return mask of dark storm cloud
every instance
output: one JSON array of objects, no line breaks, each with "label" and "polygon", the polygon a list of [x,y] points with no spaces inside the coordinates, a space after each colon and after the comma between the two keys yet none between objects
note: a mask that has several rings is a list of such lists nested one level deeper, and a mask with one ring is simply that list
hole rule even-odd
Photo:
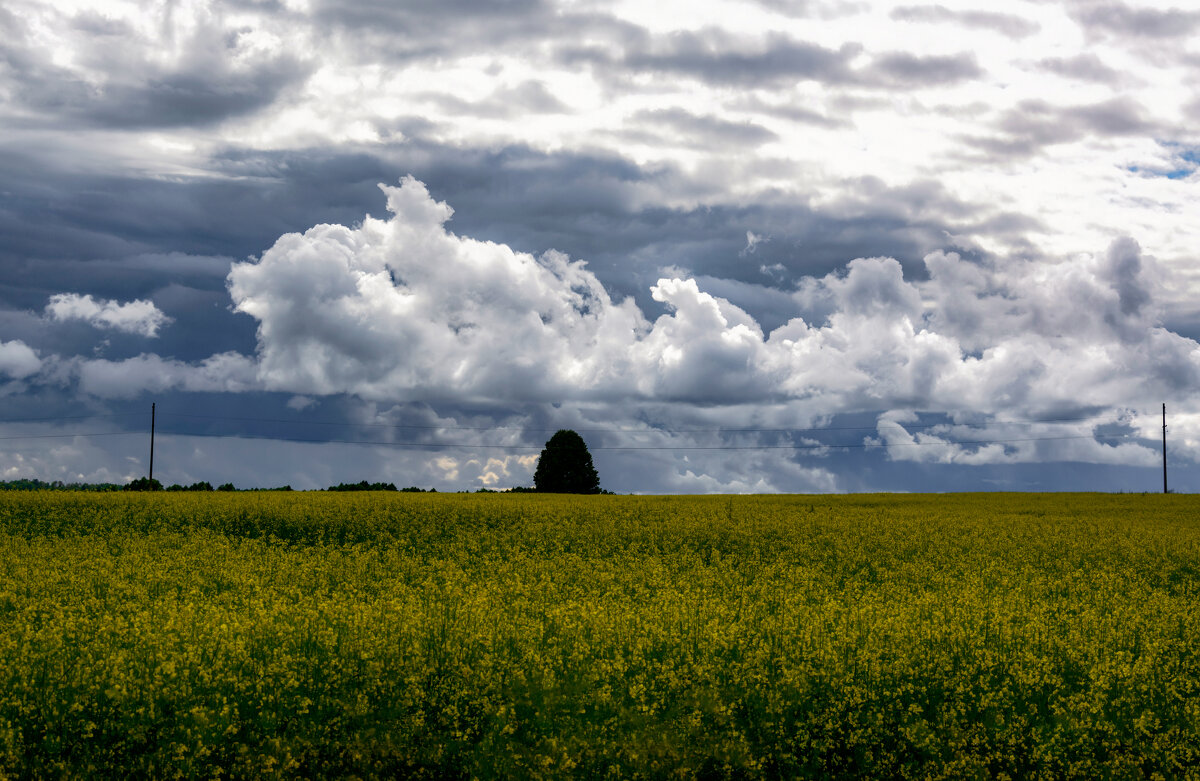
[{"label": "dark storm cloud", "polygon": [[774,133],[760,125],[748,121],[740,122],[723,119],[710,115],[698,115],[678,108],[639,111],[630,118],[634,124],[644,126],[644,131],[632,131],[639,134],[645,133],[652,137],[665,129],[683,137],[692,147],[721,147],[736,144],[739,148],[754,147],[779,139]]},{"label": "dark storm cloud", "polygon": [[[253,344],[253,324],[216,306],[225,284],[216,271],[225,260],[260,254],[282,235],[325,223],[352,225],[381,210],[377,186],[411,173],[427,183],[433,196],[456,207],[450,230],[538,254],[553,248],[585,261],[617,299],[632,294],[648,312],[659,310],[646,291],[669,266],[759,285],[770,280],[761,268],[779,266],[774,274],[785,288],[800,276],[826,273],[856,257],[891,255],[919,270],[924,253],[949,246],[947,237],[982,228],[995,214],[977,212],[930,181],[893,189],[874,179],[848,183],[845,197],[816,209],[800,194],[743,206],[713,204],[684,210],[653,205],[665,193],[691,193],[703,204],[727,189],[726,180],[688,176],[672,165],[639,166],[617,155],[601,153],[543,153],[518,145],[495,148],[444,145],[416,138],[370,153],[314,149],[271,153],[229,149],[206,164],[215,175],[190,179],[85,174],[57,169],[53,160],[0,153],[0,174],[7,192],[0,196],[0,260],[7,272],[0,284],[0,307],[40,312],[52,294],[76,290],[112,299],[149,298],[176,322],[161,337],[163,355],[200,355],[206,338],[215,352]],[[704,126],[704,118],[680,115],[672,119],[684,127],[737,136],[756,126]],[[750,257],[741,256],[748,230],[773,237]],[[195,292],[165,293],[173,282]],[[213,316],[211,330],[204,331],[204,312]],[[1013,226],[986,229],[1010,236]]]},{"label": "dark storm cloud", "polygon": [[1176,8],[1165,9],[1147,8],[1135,8],[1120,2],[1078,4],[1071,14],[1090,32],[1111,35],[1119,38],[1136,37],[1155,39],[1183,38],[1192,34],[1200,25],[1200,11],[1187,11]]},{"label": "dark storm cloud", "polygon": [[[86,173],[57,166],[52,158],[23,156],[14,151],[0,152],[0,175],[6,190],[0,194],[0,228],[4,237],[0,258],[6,261],[84,260],[170,253],[187,255],[240,257],[260,251],[282,234],[321,222],[360,220],[367,194],[377,181],[395,178],[393,168],[377,158],[352,154],[314,156],[280,154],[263,158],[232,151],[208,161],[214,176],[188,177],[143,177],[133,173]],[[283,169],[291,158],[307,162],[291,175]]]},{"label": "dark storm cloud", "polygon": [[[646,300],[646,289],[668,267],[681,267],[702,274],[757,283],[765,282],[761,266],[783,265],[785,286],[800,275],[823,274],[853,258],[888,255],[919,267],[925,253],[948,245],[947,234],[969,233],[997,215],[956,199],[938,183],[928,181],[892,188],[873,178],[844,183],[847,195],[826,206],[814,209],[802,194],[739,207],[714,203],[688,210],[642,204],[650,193],[695,191],[700,200],[726,189],[725,181],[694,182],[673,167],[639,167],[619,157],[600,155],[543,154],[521,147],[494,150],[430,147],[406,157],[408,170],[428,184],[433,195],[454,205],[456,212],[448,227],[455,232],[504,243],[534,254],[553,247],[587,263],[616,296],[633,295],[651,311],[657,306]],[[747,230],[773,237],[751,257],[740,256]],[[997,226],[1006,239],[1027,224]],[[295,174],[299,161],[291,162],[288,169]]]},{"label": "dark storm cloud", "polygon": [[1140,103],[1125,95],[1097,103],[1062,107],[1038,100],[1024,101],[1003,114],[996,126],[1001,134],[989,137],[976,137],[968,139],[968,143],[989,154],[1002,157],[1019,158],[1031,156],[1052,145],[1077,141],[1089,137],[1115,137],[1154,133],[1159,126],[1148,117]]},{"label": "dark storm cloud", "polygon": [[66,113],[106,127],[132,128],[137,127],[195,127],[257,112],[274,103],[285,89],[302,81],[309,73],[309,67],[296,59],[282,59],[244,73],[213,74],[201,71],[165,73],[150,77],[138,84],[112,86],[90,99],[70,106]]},{"label": "dark storm cloud", "polygon": [[[320,203],[319,192],[341,193],[341,199],[360,198],[364,211],[378,212],[376,182],[396,181],[398,172],[409,172],[428,183],[435,196],[455,205],[456,213],[449,226],[456,232],[509,244],[524,251],[539,253],[553,247],[582,260],[610,279],[633,260],[632,272],[657,273],[659,266],[682,265],[720,276],[739,276],[759,282],[757,265],[784,255],[794,273],[823,273],[853,257],[892,254],[917,261],[928,250],[945,245],[945,232],[969,230],[987,216],[949,194],[940,184],[926,181],[892,188],[873,178],[847,183],[849,194],[821,210],[810,207],[802,196],[740,207],[714,204],[687,210],[644,205],[648,193],[695,191],[701,195],[724,190],[725,182],[695,183],[672,166],[641,167],[613,154],[546,154],[516,145],[496,150],[413,142],[395,150],[394,157],[344,156],[317,152],[274,159],[279,179],[270,189],[271,199],[291,197],[291,192]],[[760,248],[752,273],[738,253],[744,246],[747,228],[777,237],[774,241]],[[639,270],[637,261],[652,261],[653,268]]]},{"label": "dark storm cloud", "polygon": [[[0,316],[0,327],[6,338],[15,338],[44,353],[126,359],[150,350],[163,357],[199,362],[215,353],[230,351],[249,353],[254,349],[253,325],[243,316],[231,313],[223,277],[204,285],[171,280],[171,274],[106,274],[114,265],[102,262],[42,263],[32,281],[36,291],[25,284],[31,275],[26,271],[0,289],[6,307]],[[82,290],[99,300],[121,304],[136,299],[150,302],[170,319],[157,330],[152,343],[142,334],[99,328],[84,320],[52,317],[50,308],[57,297],[78,298]]]},{"label": "dark storm cloud", "polygon": [[[285,183],[211,176],[191,178],[145,178],[132,174],[86,174],[56,166],[56,160],[0,152],[0,267],[0,307],[12,311],[14,330],[6,332],[35,347],[63,354],[92,354],[95,347],[111,358],[135,355],[147,346],[130,338],[109,334],[97,346],[97,335],[74,323],[52,325],[19,315],[23,312],[40,313],[53,295],[64,293],[92,294],[106,300],[150,299],[175,322],[163,330],[153,349],[160,354],[194,361],[225,350],[252,351],[254,326],[245,317],[229,312],[225,281],[230,262],[261,251],[282,234],[320,222],[361,220],[361,202],[346,211],[343,206],[355,169],[353,155],[342,160],[337,177],[306,181],[302,174]],[[390,179],[393,173],[377,164],[368,172],[371,190],[381,174]],[[320,179],[321,171],[307,172]]]},{"label": "dark storm cloud", "polygon": [[891,18],[901,21],[922,22],[949,22],[972,28],[991,30],[1011,38],[1023,38],[1038,32],[1040,27],[1035,23],[1015,15],[982,11],[953,11],[941,5],[900,6],[892,11]]},{"label": "dark storm cloud", "polygon": [[[272,56],[246,54],[243,36],[250,31],[229,29],[215,23],[203,25],[183,40],[173,42],[174,63],[162,64],[157,57],[163,43],[143,38],[123,24],[88,12],[66,20],[79,35],[75,53],[78,64],[70,68],[56,65],[45,48],[31,39],[25,22],[13,14],[0,11],[0,60],[9,65],[7,77],[15,104],[35,114],[34,125],[52,122],[120,129],[198,127],[257,112],[273,104],[288,88],[302,83],[312,70],[311,64],[291,54]],[[239,56],[245,64],[232,65]]]},{"label": "dark storm cloud", "polygon": [[1045,70],[1059,75],[1086,81],[1090,81],[1102,84],[1115,84],[1121,80],[1122,74],[1107,65],[1094,54],[1087,53],[1068,58],[1047,58],[1040,60],[1037,64]]}]

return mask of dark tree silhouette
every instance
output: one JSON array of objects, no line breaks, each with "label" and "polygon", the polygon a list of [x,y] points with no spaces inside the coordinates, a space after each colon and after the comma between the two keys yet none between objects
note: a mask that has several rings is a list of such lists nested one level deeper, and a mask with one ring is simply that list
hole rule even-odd
[{"label": "dark tree silhouette", "polygon": [[559,493],[596,494],[601,492],[598,475],[593,465],[592,458],[582,437],[573,430],[559,430],[548,441],[540,455],[534,475],[535,489],[540,492]]},{"label": "dark tree silhouette", "polygon": [[161,482],[155,479],[147,478],[144,477],[135,479],[125,485],[123,490],[128,491],[159,491],[163,490]]}]

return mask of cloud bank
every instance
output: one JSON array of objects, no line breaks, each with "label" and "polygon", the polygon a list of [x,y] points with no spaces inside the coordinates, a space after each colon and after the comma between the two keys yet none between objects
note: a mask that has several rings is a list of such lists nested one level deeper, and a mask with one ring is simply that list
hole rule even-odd
[{"label": "cloud bank", "polygon": [[684,402],[702,405],[795,404],[815,415],[900,408],[1018,415],[1142,403],[1165,390],[1184,395],[1200,381],[1200,345],[1163,328],[1155,301],[1159,272],[1131,238],[1116,239],[1103,253],[1053,262],[994,264],[971,261],[949,251],[925,256],[926,279],[910,281],[894,258],[860,258],[823,277],[805,277],[790,294],[796,312],[787,322],[768,333],[745,310],[702,289],[695,279],[661,278],[649,291],[667,312],[651,322],[630,299],[615,301],[583,263],[551,250],[538,257],[502,245],[454,235],[446,226],[454,211],[411,177],[396,187],[382,185],[391,218],[365,218],[360,226],[322,225],[280,238],[257,262],[235,263],[227,280],[234,307],[258,320],[258,379],[268,389],[308,395],[345,393],[383,401],[444,400],[499,402],[627,401]]}]

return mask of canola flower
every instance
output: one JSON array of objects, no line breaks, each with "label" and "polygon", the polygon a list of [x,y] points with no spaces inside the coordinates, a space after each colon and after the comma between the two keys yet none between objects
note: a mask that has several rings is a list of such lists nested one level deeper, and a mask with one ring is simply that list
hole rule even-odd
[{"label": "canola flower", "polygon": [[43,492],[0,496],[0,777],[146,776],[160,778],[561,778],[764,778],[821,776],[960,778],[1200,777],[1200,502],[1188,496],[1045,495],[692,497],[371,494],[87,495]]}]

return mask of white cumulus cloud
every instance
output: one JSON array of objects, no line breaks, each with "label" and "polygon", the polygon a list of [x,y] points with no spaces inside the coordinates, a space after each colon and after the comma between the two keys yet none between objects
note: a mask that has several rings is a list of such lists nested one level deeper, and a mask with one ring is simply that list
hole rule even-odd
[{"label": "white cumulus cloud", "polygon": [[258,319],[258,378],[269,389],[312,395],[349,393],[377,400],[594,401],[681,401],[702,404],[793,403],[814,414],[912,408],[1025,416],[1039,410],[1146,403],[1162,392],[1190,395],[1200,379],[1200,345],[1160,326],[1154,299],[1158,272],[1131,239],[1117,239],[1104,253],[1048,263],[979,264],[952,253],[935,252],[924,259],[929,278],[911,282],[892,258],[859,258],[825,277],[803,279],[795,293],[796,315],[769,334],[739,306],[702,290],[695,279],[660,279],[650,292],[669,312],[650,323],[631,300],[615,302],[585,265],[552,251],[538,257],[448,232],[451,207],[433,200],[422,183],[408,177],[397,187],[384,187],[391,219],[368,218],[357,228],[326,224],[282,237],[256,262],[235,264],[228,279],[235,308]]},{"label": "white cumulus cloud", "polygon": [[0,341],[0,373],[15,379],[22,379],[38,372],[43,363],[35,351],[20,340]]},{"label": "white cumulus cloud", "polygon": [[367,398],[510,398],[556,400],[566,395],[600,389],[630,374],[627,349],[648,326],[631,300],[616,304],[583,264],[551,251],[538,258],[501,245],[456,236],[443,228],[453,210],[431,199],[423,184],[409,178],[399,187],[383,187],[393,219],[366,218],[358,228],[322,224],[302,234],[286,234],[255,263],[234,264],[228,284],[236,309],[258,319],[260,373],[266,386],[302,394],[356,393]]},{"label": "white cumulus cloud", "polygon": [[210,357],[197,365],[165,358],[152,354],[144,354],[117,362],[101,359],[80,361],[75,367],[80,390],[87,394],[103,398],[133,398],[146,391],[155,392],[174,390],[209,392],[242,392],[255,389],[257,385],[255,366],[252,360],[236,353],[221,353]]},{"label": "white cumulus cloud", "polygon": [[51,296],[45,310],[47,316],[56,321],[82,320],[96,327],[149,337],[157,337],[159,328],[171,322],[170,318],[157,308],[153,302],[139,299],[125,303],[102,299],[97,300],[89,294],[62,293]]}]

